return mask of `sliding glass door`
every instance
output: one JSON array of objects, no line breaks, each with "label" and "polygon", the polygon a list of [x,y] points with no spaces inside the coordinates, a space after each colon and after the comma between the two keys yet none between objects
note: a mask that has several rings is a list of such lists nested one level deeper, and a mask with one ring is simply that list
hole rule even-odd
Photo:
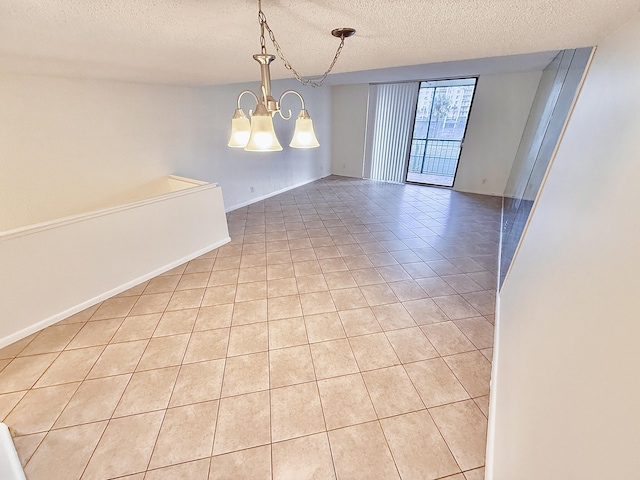
[{"label": "sliding glass door", "polygon": [[449,187],[453,186],[475,88],[476,78],[452,80],[421,82],[419,92],[406,178],[406,182]]}]

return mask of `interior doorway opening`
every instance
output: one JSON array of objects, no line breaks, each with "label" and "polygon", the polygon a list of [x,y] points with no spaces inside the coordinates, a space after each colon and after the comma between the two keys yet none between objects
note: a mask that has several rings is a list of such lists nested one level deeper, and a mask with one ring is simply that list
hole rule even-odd
[{"label": "interior doorway opening", "polygon": [[406,175],[406,182],[411,183],[449,187],[453,186],[463,144],[477,79],[473,78],[420,82],[415,118]]}]

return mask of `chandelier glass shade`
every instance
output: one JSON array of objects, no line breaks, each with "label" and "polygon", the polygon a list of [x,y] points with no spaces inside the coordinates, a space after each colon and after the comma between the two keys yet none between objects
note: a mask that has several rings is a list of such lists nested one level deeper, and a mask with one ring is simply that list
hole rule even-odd
[{"label": "chandelier glass shade", "polygon": [[[289,146],[293,148],[315,148],[320,146],[315,134],[311,117],[305,107],[305,103],[301,94],[294,90],[287,90],[276,101],[271,94],[270,64],[275,60],[276,56],[266,53],[265,28],[287,70],[292,71],[297,80],[305,85],[320,86],[332,69],[339,56],[343,46],[345,38],[352,36],[356,31],[350,28],[334,29],[331,34],[341,39],[340,45],[329,68],[318,80],[305,79],[300,76],[284,57],[272,31],[267,22],[261,6],[261,0],[258,0],[259,11],[258,15],[261,31],[260,41],[261,45],[261,53],[252,56],[260,64],[261,74],[260,94],[258,95],[249,90],[242,91],[238,96],[236,109],[232,119],[231,135],[227,146],[234,148],[243,148],[247,151],[258,152],[281,151],[282,147],[275,132],[273,118],[277,113],[285,120],[291,119],[292,115],[290,109],[287,115],[282,114],[281,104],[284,97],[290,94],[297,96],[301,103],[301,110],[296,119],[294,134]],[[240,101],[245,94],[252,96],[256,102],[255,110],[249,112],[249,117],[244,113]]]}]

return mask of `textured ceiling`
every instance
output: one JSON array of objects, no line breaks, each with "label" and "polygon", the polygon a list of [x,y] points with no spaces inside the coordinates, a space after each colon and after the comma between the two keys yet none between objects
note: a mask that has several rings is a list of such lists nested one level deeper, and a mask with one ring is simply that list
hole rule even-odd
[{"label": "textured ceiling", "polygon": [[[116,79],[149,82],[200,85],[252,81],[258,79],[258,66],[250,56],[260,50],[256,0],[0,0],[0,71]],[[332,28],[347,26],[358,29],[356,36],[348,40],[334,72],[345,72],[545,51],[596,45],[640,8],[638,0],[263,0],[263,8],[281,46],[292,64],[304,75],[321,74],[330,62],[339,41],[328,34]],[[273,78],[290,77],[278,60],[272,71]]]}]

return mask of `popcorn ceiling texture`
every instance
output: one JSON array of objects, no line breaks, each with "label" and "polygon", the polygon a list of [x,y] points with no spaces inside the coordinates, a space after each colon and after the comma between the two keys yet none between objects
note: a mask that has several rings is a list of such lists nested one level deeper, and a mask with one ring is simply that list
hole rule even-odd
[{"label": "popcorn ceiling texture", "polygon": [[[257,19],[257,0],[111,0],[107,1],[87,0],[0,0],[0,72],[103,78],[133,81],[193,85],[220,84],[256,80],[258,69],[250,55],[259,52],[259,31]],[[380,0],[366,2],[359,0],[264,0],[263,7],[271,26],[291,63],[304,75],[321,74],[330,62],[339,41],[328,34],[333,28],[347,26],[357,28],[357,35],[349,40],[334,72],[344,72],[553,50],[595,45],[620,26],[640,8],[637,0]],[[272,73],[274,78],[290,77],[281,63],[276,61]]]}]

